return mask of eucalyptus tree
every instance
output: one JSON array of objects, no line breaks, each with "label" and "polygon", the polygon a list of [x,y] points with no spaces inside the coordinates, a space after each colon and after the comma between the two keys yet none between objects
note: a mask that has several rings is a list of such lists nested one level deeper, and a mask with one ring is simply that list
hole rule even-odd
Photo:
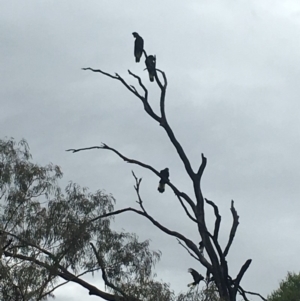
[{"label": "eucalyptus tree", "polygon": [[300,298],[300,273],[297,274],[292,272],[288,272],[286,278],[281,281],[280,281],[278,289],[274,290],[268,297],[267,300],[270,301],[298,301]]},{"label": "eucalyptus tree", "polygon": [[[157,295],[164,296],[166,301],[171,300],[170,295],[172,294],[167,285],[154,279],[152,269],[161,256],[160,252],[149,250],[149,240],[140,242],[135,234],[113,231],[111,227],[115,201],[113,197],[99,190],[94,193],[90,193],[87,188],[82,188],[78,185],[73,183],[68,184],[63,193],[58,184],[63,172],[59,166],[51,164],[44,166],[33,163],[28,145],[24,139],[17,144],[13,139],[0,140],[0,299],[4,301],[20,301],[43,300],[53,296],[55,289],[70,282],[75,283],[85,288],[89,294],[100,297],[106,300],[115,300],[124,294],[140,297],[144,295],[146,291],[141,290],[147,283],[148,293],[148,300],[157,300]],[[97,271],[104,282],[99,288],[91,284],[89,275],[96,275]],[[107,293],[103,288],[104,284],[111,290]],[[118,291],[121,287],[122,294]],[[152,294],[149,293],[150,286]]]}]

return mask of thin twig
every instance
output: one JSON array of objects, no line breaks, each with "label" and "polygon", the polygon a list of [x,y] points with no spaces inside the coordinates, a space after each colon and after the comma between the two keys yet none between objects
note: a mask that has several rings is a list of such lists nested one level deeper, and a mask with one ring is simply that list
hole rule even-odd
[{"label": "thin twig", "polygon": [[248,294],[258,296],[263,300],[266,301],[268,300],[261,295],[261,294],[253,292],[247,291],[244,290],[245,293]]},{"label": "thin twig", "polygon": [[137,79],[139,84],[142,88],[144,91],[145,95],[145,99],[147,99],[148,93],[148,91],[142,82],[141,78],[137,75],[133,73],[129,70],[128,69],[128,73],[132,76]]},{"label": "thin twig", "polygon": [[183,245],[179,239],[177,239],[178,243],[184,248],[186,249],[186,250],[190,255],[191,256],[198,261],[200,260],[195,256],[195,255],[191,253],[189,249],[185,246]]},{"label": "thin twig", "polygon": [[128,84],[120,75],[116,73],[115,76],[114,76],[99,69],[94,69],[89,67],[87,68],[82,68],[82,70],[89,70],[93,72],[97,72],[119,81],[132,93],[141,100],[144,106],[145,111],[155,120],[159,123],[161,123],[161,118],[156,114],[155,114],[147,100],[148,96],[148,92],[146,88],[143,84],[141,78],[133,73],[129,70],[128,69],[129,74],[138,80],[139,84],[142,88],[143,89],[145,94],[144,97],[140,95],[137,91],[133,86]]},{"label": "thin twig", "polygon": [[238,291],[240,294],[244,299],[244,301],[249,301],[249,300],[246,295],[245,291],[240,287],[239,286]]},{"label": "thin twig", "polygon": [[193,217],[192,216],[189,212],[187,208],[179,195],[176,195],[181,204],[189,218],[196,223],[197,223],[197,220]]}]

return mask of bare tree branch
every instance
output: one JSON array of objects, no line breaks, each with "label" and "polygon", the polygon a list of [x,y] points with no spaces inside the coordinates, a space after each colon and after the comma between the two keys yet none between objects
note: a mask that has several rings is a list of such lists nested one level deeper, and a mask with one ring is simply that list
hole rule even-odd
[{"label": "bare tree branch", "polygon": [[[180,196],[177,193],[176,195],[180,202],[186,213],[190,219],[197,223],[197,220],[191,216],[191,215],[188,211]],[[138,179],[132,170],[132,173],[136,181],[136,185],[134,187],[137,193],[138,193],[139,187],[142,179]],[[139,198],[139,201],[142,202],[141,198]]]},{"label": "bare tree branch", "polygon": [[82,70],[90,70],[94,72],[98,72],[102,74],[112,78],[114,79],[118,79],[118,77],[116,76],[114,76],[99,69],[95,69],[88,67],[86,68],[82,68]]},{"label": "bare tree branch", "polygon": [[232,243],[239,223],[239,217],[236,210],[234,206],[234,202],[232,199],[231,203],[231,207],[230,209],[232,213],[233,218],[233,222],[232,227],[230,233],[229,240],[225,249],[224,253],[224,257],[226,257],[228,253],[230,247]]},{"label": "bare tree branch", "polygon": [[103,147],[101,146],[93,146],[91,147],[82,148],[76,149],[68,149],[65,151],[71,151],[69,152],[75,153],[81,151],[96,149],[103,149]]},{"label": "bare tree branch", "polygon": [[124,212],[130,211],[135,212],[138,214],[144,215],[143,214],[143,212],[136,209],[134,208],[129,207],[125,208],[111,212],[98,216],[88,221],[91,223],[97,220],[111,216],[114,216],[120,214]]},{"label": "bare tree branch", "polygon": [[244,274],[249,267],[252,261],[251,259],[248,259],[245,263],[241,268],[241,269],[236,278],[234,281],[238,286]]},{"label": "bare tree branch", "polygon": [[139,200],[138,202],[142,210],[142,212],[137,210],[135,210],[135,212],[144,216],[151,221],[154,225],[167,234],[168,234],[175,237],[180,240],[184,241],[188,248],[192,250],[198,257],[200,261],[206,268],[211,269],[211,265],[208,262],[200,253],[200,252],[197,247],[192,241],[188,239],[183,235],[175,231],[170,230],[167,228],[163,226],[158,222],[151,216],[148,214],[143,205],[139,190],[141,181],[141,179],[139,179],[133,174],[134,175],[136,182],[135,189]]},{"label": "bare tree branch", "polygon": [[[160,177],[160,173],[151,166],[149,165],[136,160],[127,158],[115,149],[110,147],[107,145],[103,143],[102,146],[97,146],[84,148],[76,149],[69,149],[65,151],[70,151],[74,153],[77,152],[86,150],[97,149],[104,149],[109,150],[113,152],[126,162],[129,163],[138,165],[142,167],[150,170],[159,177]],[[169,181],[166,184],[170,186],[173,191],[176,195],[181,197],[186,200],[194,212],[195,208],[195,204],[194,203],[190,198],[189,196],[184,193],[180,191]]]},{"label": "bare tree branch", "polygon": [[164,124],[162,123],[167,123],[167,121],[165,111],[165,98],[166,94],[167,82],[166,76],[164,72],[158,69],[155,70],[159,71],[163,76],[164,80],[164,85],[161,84],[161,83],[159,78],[156,71],[155,76],[155,78],[158,85],[161,91],[160,100],[160,110],[162,119],[161,124],[162,125]]},{"label": "bare tree branch", "polygon": [[218,208],[213,201],[209,200],[206,197],[205,199],[206,203],[207,203],[213,207],[215,216],[216,216],[215,226],[214,230],[214,234],[213,235],[216,240],[218,239],[219,230],[221,221],[221,216],[220,216]]},{"label": "bare tree branch", "polygon": [[157,82],[161,90],[160,103],[161,116],[161,121],[160,125],[164,128],[167,133],[168,136],[178,153],[183,163],[188,174],[192,179],[194,174],[191,165],[182,147],[176,138],[172,130],[167,121],[166,115],[165,112],[165,98],[166,94],[167,82],[166,76],[164,72],[158,69],[157,69],[163,76],[165,82],[164,85],[162,85],[157,75],[157,72],[155,75],[156,82]]},{"label": "bare tree branch", "polygon": [[[132,76],[137,79],[139,84],[144,91],[144,97],[136,95],[137,96],[142,100],[144,106],[144,110],[155,120],[159,123],[161,122],[161,118],[156,114],[155,114],[148,101],[148,91],[142,82],[141,78],[129,70],[128,69],[128,73]],[[121,78],[122,83],[126,86],[127,86],[127,83],[122,79]]]},{"label": "bare tree branch", "polygon": [[[170,230],[159,223],[151,216],[143,211],[138,210],[130,207],[126,208],[125,208],[108,213],[94,218],[89,221],[90,222],[96,221],[96,220],[110,216],[116,215],[120,214],[124,212],[131,211],[143,216],[144,216],[151,221],[154,225],[167,234],[178,238],[185,242],[188,247],[192,250],[193,250],[199,257],[200,253],[196,245],[190,240],[181,234],[175,231]],[[202,263],[207,267],[209,264],[205,259]]]},{"label": "bare tree branch", "polygon": [[136,89],[133,85],[130,85],[131,88],[137,93],[138,93]]},{"label": "bare tree branch", "polygon": [[238,291],[240,294],[244,299],[244,301],[250,301],[247,297],[245,291],[240,287],[239,286]]},{"label": "bare tree branch", "polygon": [[[164,81],[164,85],[162,85],[156,73],[155,78],[161,90],[160,104],[162,117],[157,116],[152,110],[146,98],[147,97],[142,97],[133,89],[117,74],[114,76],[99,69],[93,69],[89,67],[87,68],[81,68],[84,70],[89,70],[94,72],[98,72],[102,74],[121,81],[126,88],[139,98],[141,99],[144,104],[145,111],[163,127],[166,131],[172,143],[176,149],[190,177],[193,178],[194,173],[192,169],[191,165],[182,147],[175,137],[174,133],[168,124],[165,113],[165,108],[164,108],[167,83],[167,79],[165,74],[162,70],[156,69],[163,75]],[[136,75],[130,72],[133,77],[137,78],[142,88],[147,91],[147,90],[142,83],[141,79]]]},{"label": "bare tree branch", "polygon": [[164,83],[162,87],[166,89],[168,82],[167,83],[167,78],[165,72],[161,71],[163,70],[157,69],[155,70],[159,72],[162,74],[164,81]]},{"label": "bare tree branch", "polygon": [[[214,236],[209,233],[208,234],[210,238],[211,238],[214,243],[215,248],[216,247],[220,260],[221,266],[222,264],[224,267],[224,262],[226,266],[227,264],[221,248],[218,241],[217,240]],[[226,268],[225,270],[227,270],[227,265]]]},{"label": "bare tree branch", "polygon": [[233,280],[234,286],[234,290],[233,288],[234,294],[236,296],[238,289],[239,289],[241,280],[244,274],[249,267],[252,261],[251,259],[248,259],[245,263],[241,268],[241,269],[236,278],[236,279]]},{"label": "bare tree branch", "polygon": [[184,248],[186,249],[186,250],[190,255],[191,256],[198,261],[200,260],[195,256],[195,255],[191,253],[189,249],[185,246],[183,245],[179,239],[177,239],[178,243]]},{"label": "bare tree branch", "polygon": [[137,79],[139,84],[142,88],[144,90],[145,96],[144,98],[147,99],[148,93],[148,91],[142,82],[141,78],[137,75],[133,73],[129,70],[128,69],[128,73],[132,76]]},{"label": "bare tree branch", "polygon": [[[118,80],[122,82],[125,87],[143,101],[145,110],[150,116],[161,124],[165,129],[171,141],[175,147],[187,170],[189,175],[192,176],[193,172],[189,160],[185,154],[183,149],[175,137],[175,136],[169,125],[167,123],[166,119],[164,106],[166,89],[167,85],[167,79],[165,74],[162,70],[156,69],[163,75],[164,81],[164,85],[162,85],[156,73],[155,77],[158,84],[161,90],[161,111],[163,120],[153,112],[149,104],[146,99],[146,97],[142,97],[131,87],[117,74],[114,76],[99,69],[94,69],[89,67],[87,68],[82,68],[82,70],[89,70],[94,72],[98,72],[104,75]],[[138,79],[139,83],[146,93],[147,90],[138,76],[129,71],[128,71],[130,75]]]},{"label": "bare tree branch", "polygon": [[207,163],[207,159],[204,155],[203,153],[201,154],[202,162],[197,173],[197,175],[199,178],[200,181],[202,176]]},{"label": "bare tree branch", "polygon": [[261,295],[261,294],[253,292],[243,290],[240,286],[239,289],[240,289],[246,294],[248,294],[260,297],[263,301],[267,301],[268,300]]},{"label": "bare tree branch", "polygon": [[128,84],[127,83],[120,75],[116,73],[116,75],[114,76],[99,69],[94,69],[89,67],[87,68],[82,68],[82,70],[89,70],[93,72],[97,72],[109,77],[120,81],[126,88],[143,102],[144,108],[147,113],[155,120],[159,123],[161,123],[161,118],[156,114],[155,114],[147,100],[148,96],[148,92],[146,88],[143,84],[141,78],[133,73],[129,70],[128,71],[129,74],[138,80],[139,84],[142,88],[143,89],[145,94],[144,97],[140,95],[134,87]]},{"label": "bare tree branch", "polygon": [[192,217],[184,203],[179,195],[176,195],[181,204],[185,211],[187,215],[190,219],[196,223],[197,223],[197,220],[193,217]]},{"label": "bare tree branch", "polygon": [[167,122],[167,120],[163,120],[161,124],[162,126],[166,131],[170,139],[176,150],[184,165],[187,172],[191,179],[193,179],[194,173],[192,169],[191,165],[182,147],[178,141],[177,140],[172,130]]}]

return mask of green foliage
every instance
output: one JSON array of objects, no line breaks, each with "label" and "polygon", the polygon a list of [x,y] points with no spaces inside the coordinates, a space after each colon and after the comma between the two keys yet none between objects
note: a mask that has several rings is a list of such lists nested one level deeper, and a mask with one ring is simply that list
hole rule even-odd
[{"label": "green foliage", "polygon": [[176,301],[220,301],[220,300],[216,285],[212,282],[207,286],[203,287],[200,291],[198,291],[197,287],[195,292],[195,289],[191,289],[186,293],[182,293],[178,296]]},{"label": "green foliage", "polygon": [[198,287],[191,289],[186,292],[182,292],[177,295],[171,290],[170,285],[162,282],[157,282],[150,279],[145,278],[139,285],[132,283],[129,285],[124,285],[120,286],[123,290],[132,295],[136,297],[140,300],[155,301],[159,300],[162,301],[220,301],[219,295],[215,284],[211,283],[207,286],[203,286],[202,288]]},{"label": "green foliage", "polygon": [[[68,271],[78,276],[90,273],[94,275],[100,268],[89,242],[95,245],[104,263],[108,278],[111,283],[127,285],[132,282],[139,286],[146,278],[152,279],[151,269],[160,257],[160,252],[149,251],[149,241],[139,242],[136,235],[124,232],[119,233],[111,230],[112,217],[99,218],[113,211],[115,201],[113,197],[100,190],[92,193],[76,184],[70,182],[63,194],[58,185],[58,181],[62,176],[62,172],[58,166],[51,164],[43,166],[31,162],[31,157],[27,143],[23,140],[18,144],[12,139],[0,140],[0,243],[1,257],[0,300],[41,300],[43,296],[54,290],[60,273]],[[1,250],[9,240],[13,238],[12,242],[5,250]]]},{"label": "green foliage", "polygon": [[288,273],[285,279],[280,282],[279,287],[278,289],[272,292],[270,296],[268,296],[268,301],[299,301],[300,299],[300,272],[299,274],[288,272]]},{"label": "green foliage", "polygon": [[162,301],[175,301],[175,293],[170,289],[170,285],[165,283],[156,281],[150,278],[144,276],[143,280],[139,284],[134,282],[120,283],[119,287],[125,292],[129,295],[134,296],[140,300],[155,301],[159,300]]}]

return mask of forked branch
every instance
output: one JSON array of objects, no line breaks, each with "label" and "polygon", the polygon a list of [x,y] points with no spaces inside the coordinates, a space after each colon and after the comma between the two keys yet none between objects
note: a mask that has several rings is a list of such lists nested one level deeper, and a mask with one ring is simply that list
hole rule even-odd
[{"label": "forked branch", "polygon": [[253,292],[247,291],[246,291],[240,286],[238,290],[241,295],[243,296],[245,301],[249,301],[249,300],[246,295],[247,294],[256,296],[260,297],[263,301],[267,301],[268,300],[261,295],[261,294]]},{"label": "forked branch", "polygon": [[134,179],[135,177],[136,184],[134,187],[136,191],[138,198],[138,203],[140,206],[142,210],[144,216],[150,220],[154,225],[164,232],[170,235],[175,237],[179,240],[183,241],[189,249],[193,251],[198,257],[200,261],[206,268],[211,269],[211,265],[208,262],[200,253],[200,252],[195,244],[190,240],[183,235],[175,231],[170,230],[167,228],[163,226],[158,222],[151,216],[148,214],[143,204],[142,197],[141,199],[140,192],[140,188],[141,180],[136,177],[134,173],[133,172]]},{"label": "forked branch", "polygon": [[219,255],[220,261],[223,266],[223,270],[227,270],[227,264],[225,260],[225,256],[224,256],[218,241],[218,236],[220,227],[221,219],[217,205],[212,201],[205,198],[206,203],[207,203],[213,207],[215,216],[216,218],[214,230],[214,233],[211,237],[213,241]]},{"label": "forked branch", "polygon": [[120,75],[116,73],[115,76],[114,76],[99,69],[94,69],[89,67],[87,68],[82,68],[82,70],[89,70],[93,72],[97,72],[109,77],[115,79],[119,81],[132,93],[141,100],[144,106],[145,111],[155,120],[159,123],[161,123],[161,118],[156,114],[155,114],[150,105],[148,101],[148,91],[142,82],[141,78],[135,74],[128,70],[128,73],[136,79],[137,79],[140,86],[143,90],[144,92],[144,96],[141,96],[137,91],[135,87],[128,84]]},{"label": "forked branch", "polygon": [[[114,216],[125,212],[134,212],[145,217],[150,221],[158,228],[167,234],[171,236],[173,236],[185,242],[185,243],[190,249],[194,251],[194,253],[198,255],[200,254],[198,249],[194,243],[183,235],[178,232],[170,230],[158,222],[151,216],[145,211],[142,211],[134,208],[128,207],[122,209],[107,213],[103,215],[101,215],[90,220],[89,222],[93,222],[99,219],[105,218],[110,216]],[[205,260],[203,262],[201,261],[205,266],[211,268],[209,263]]]},{"label": "forked branch", "polygon": [[155,70],[159,72],[162,74],[164,80],[164,84],[162,84],[156,72],[155,77],[155,78],[158,85],[161,90],[161,91],[166,90],[167,86],[167,79],[165,74],[162,70],[158,69]]}]

